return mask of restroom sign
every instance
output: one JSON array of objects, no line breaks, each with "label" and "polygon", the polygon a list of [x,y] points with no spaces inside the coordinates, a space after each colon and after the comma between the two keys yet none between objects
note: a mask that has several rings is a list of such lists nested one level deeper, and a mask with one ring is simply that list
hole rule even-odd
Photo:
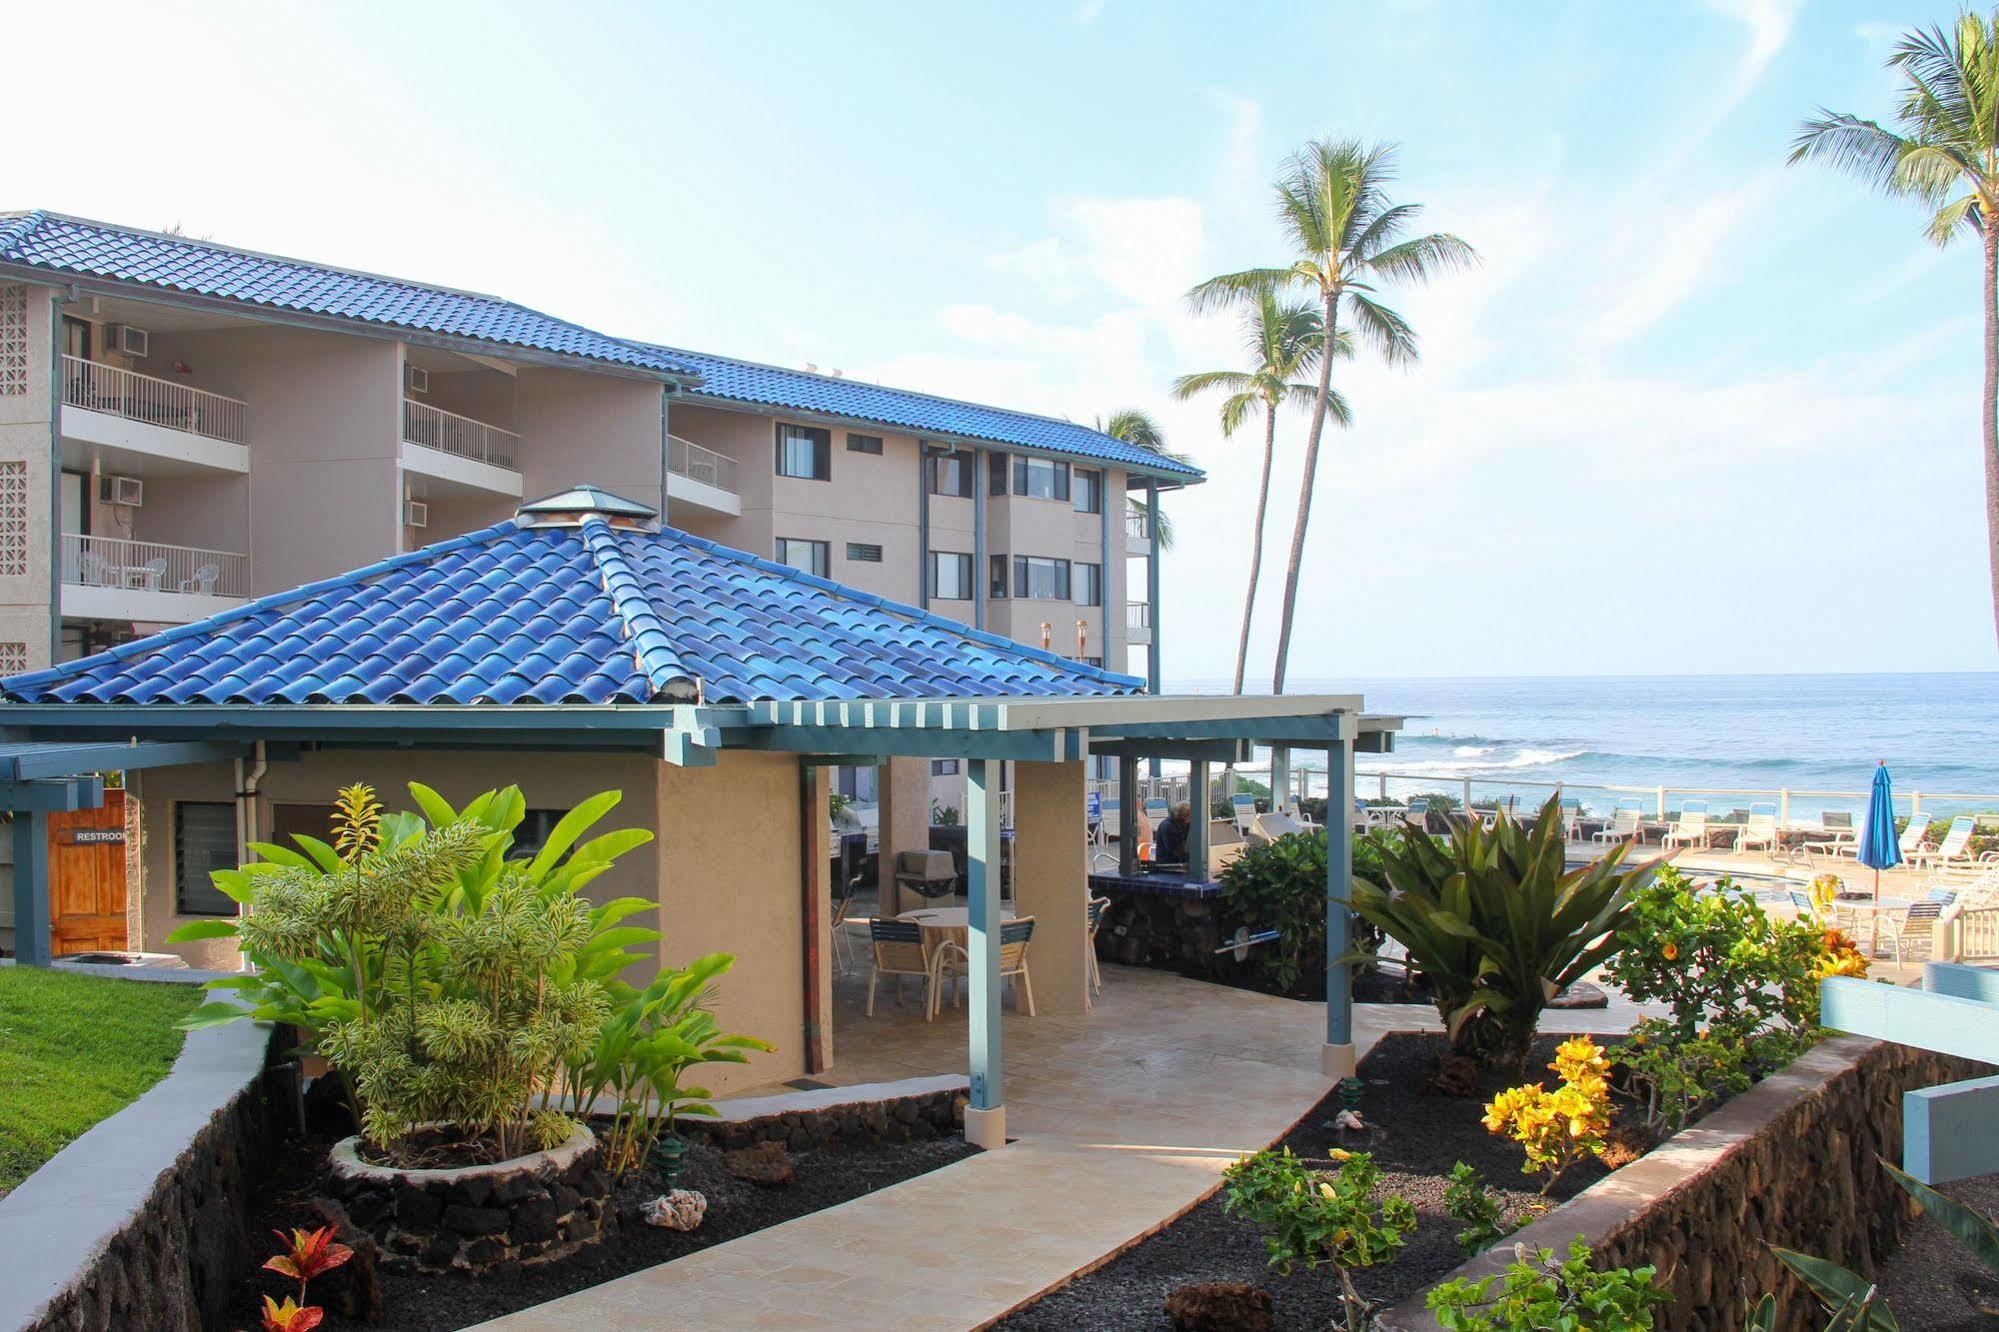
[{"label": "restroom sign", "polygon": [[110,845],[123,845],[127,842],[125,830],[121,828],[103,829],[82,828],[69,830],[66,839],[69,844],[81,846]]}]

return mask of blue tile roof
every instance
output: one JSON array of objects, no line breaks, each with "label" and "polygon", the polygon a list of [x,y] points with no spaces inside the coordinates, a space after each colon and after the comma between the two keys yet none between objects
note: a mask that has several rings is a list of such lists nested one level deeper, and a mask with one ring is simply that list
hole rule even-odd
[{"label": "blue tile roof", "polygon": [[576,526],[527,526],[510,521],[50,669],[0,680],[0,694],[10,701],[101,704],[588,704],[885,698],[1108,695],[1139,692],[1142,681],[1105,672],[679,532],[618,526],[593,513]]},{"label": "blue tile roof", "polygon": [[880,386],[842,377],[779,368],[680,348],[656,347],[659,352],[698,370],[703,381],[692,394],[874,422],[953,438],[978,440],[1121,464],[1191,481],[1204,479],[1201,469],[1068,421]]},{"label": "blue tile roof", "polygon": [[375,326],[470,339],[674,376],[689,375],[690,367],[657,349],[623,341],[497,298],[240,250],[193,239],[108,225],[41,211],[0,215],[0,263],[52,274],[103,279],[276,310],[354,321]]}]

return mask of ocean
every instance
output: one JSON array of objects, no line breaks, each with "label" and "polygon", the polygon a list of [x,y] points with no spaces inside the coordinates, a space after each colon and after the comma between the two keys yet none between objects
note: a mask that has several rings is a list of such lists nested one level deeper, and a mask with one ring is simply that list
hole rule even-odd
[{"label": "ocean", "polygon": [[[1514,793],[1538,803],[1555,780],[1571,785],[1865,792],[1876,760],[1888,762],[1899,804],[1921,791],[1925,809],[1999,808],[1999,673],[1729,676],[1300,680],[1289,686],[1292,693],[1361,691],[1368,711],[1407,715],[1393,754],[1357,756],[1359,795],[1378,796],[1383,776],[1393,797],[1431,789],[1462,796],[1463,777],[1474,778],[1474,797]],[[1790,804],[1793,819],[1808,819],[1823,809],[1862,809],[1864,798],[1799,797]],[[1592,807],[1614,805],[1614,793],[1570,791]],[[1218,692],[1211,681],[1190,686],[1198,692]]]}]

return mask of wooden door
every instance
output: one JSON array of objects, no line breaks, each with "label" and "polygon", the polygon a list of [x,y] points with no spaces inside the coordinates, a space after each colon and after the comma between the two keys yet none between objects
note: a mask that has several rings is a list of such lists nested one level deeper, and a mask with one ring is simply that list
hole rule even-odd
[{"label": "wooden door", "polygon": [[52,813],[48,816],[50,899],[53,953],[59,956],[84,952],[125,950],[128,946],[126,910],[127,896],[125,861],[125,791],[106,790],[102,808]]}]

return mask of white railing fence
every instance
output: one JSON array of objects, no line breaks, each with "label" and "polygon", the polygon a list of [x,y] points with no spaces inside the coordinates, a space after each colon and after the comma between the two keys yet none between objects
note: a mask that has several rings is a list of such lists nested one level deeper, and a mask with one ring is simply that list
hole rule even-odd
[{"label": "white railing fence", "polygon": [[247,406],[243,401],[196,388],[180,382],[142,374],[68,355],[63,356],[63,391],[65,404],[237,444],[247,443]]},{"label": "white railing fence", "polygon": [[669,472],[733,493],[739,493],[736,461],[732,458],[676,436],[669,435]]},{"label": "white railing fence", "polygon": [[61,536],[60,581],[73,585],[138,591],[244,597],[249,595],[248,558],[244,554],[160,543],[66,533]]},{"label": "white railing fence", "polygon": [[1959,937],[1956,951],[1960,962],[1987,963],[1999,961],[1999,908],[1972,908],[1963,911],[1957,922]]},{"label": "white railing fence", "polygon": [[1151,605],[1147,602],[1129,600],[1126,604],[1126,616],[1125,621],[1127,630],[1149,630],[1151,626]]},{"label": "white railing fence", "polygon": [[1127,509],[1126,516],[1126,533],[1128,542],[1144,545],[1150,544],[1151,536],[1149,515],[1145,510]]},{"label": "white railing fence", "polygon": [[514,468],[519,439],[517,433],[405,398],[403,416],[403,439],[405,443],[434,449],[508,469]]}]

